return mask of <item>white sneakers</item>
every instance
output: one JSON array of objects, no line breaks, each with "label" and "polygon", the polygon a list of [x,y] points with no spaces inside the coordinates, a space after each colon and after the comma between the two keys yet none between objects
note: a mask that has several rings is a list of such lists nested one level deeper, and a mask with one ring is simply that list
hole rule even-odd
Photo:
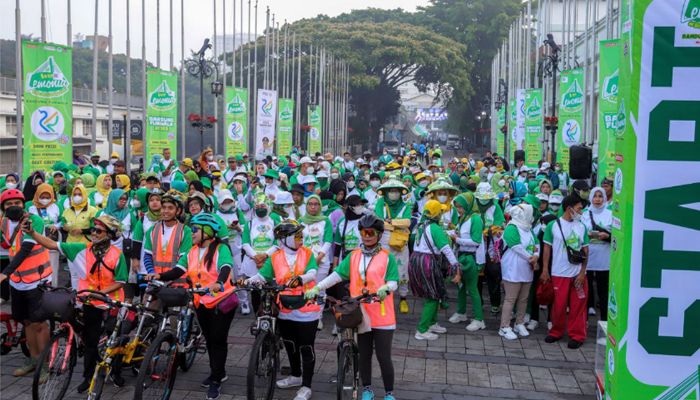
[{"label": "white sneakers", "polygon": [[416,331],[414,338],[418,340],[436,340],[438,339],[438,335],[429,330],[424,333],[419,333],[421,332]]},{"label": "white sneakers", "polygon": [[[302,385],[302,377],[295,377],[290,375],[285,378],[276,382],[278,388],[285,389],[294,387],[298,387]],[[310,393],[310,388],[309,391]]]},{"label": "white sneakers", "polygon": [[524,323],[528,323],[531,319],[531,317],[529,313],[525,313],[527,314],[524,314],[524,318],[523,321]]},{"label": "white sneakers", "polygon": [[470,324],[466,326],[466,330],[472,332],[473,332],[487,328],[484,321],[475,320],[472,320]]},{"label": "white sneakers", "polygon": [[551,321],[548,321],[547,324],[548,331],[551,330],[553,325]]},{"label": "white sneakers", "polygon": [[467,320],[468,319],[466,314],[454,313],[448,320],[450,323],[455,324],[462,322],[466,322]]},{"label": "white sneakers", "polygon": [[526,328],[524,324],[517,324],[514,326],[514,330],[519,336],[523,337],[527,337],[530,334]]},{"label": "white sneakers", "polygon": [[447,329],[437,323],[436,323],[428,328],[429,332],[431,332],[439,334],[443,334],[447,332]]},{"label": "white sneakers", "polygon": [[498,334],[502,337],[508,340],[515,340],[519,337],[512,331],[514,330],[510,327],[502,327],[501,329],[500,327]]},{"label": "white sneakers", "polygon": [[589,307],[588,310],[588,315],[591,316],[595,316],[596,314],[596,312],[595,308],[591,307]]},{"label": "white sneakers", "polygon": [[531,319],[527,324],[526,326],[528,330],[535,330],[538,326],[539,324],[537,320],[533,320]]},{"label": "white sneakers", "polygon": [[319,331],[323,330],[323,326],[324,327],[322,319],[319,319],[318,322],[317,330]]},{"label": "white sneakers", "polygon": [[242,315],[249,315],[250,313],[250,308],[247,301],[242,301],[241,304],[241,311]]},{"label": "white sneakers", "polygon": [[295,398],[294,396],[294,400],[307,400],[311,399],[312,395],[312,390],[309,388],[304,386],[300,388],[297,392]]}]

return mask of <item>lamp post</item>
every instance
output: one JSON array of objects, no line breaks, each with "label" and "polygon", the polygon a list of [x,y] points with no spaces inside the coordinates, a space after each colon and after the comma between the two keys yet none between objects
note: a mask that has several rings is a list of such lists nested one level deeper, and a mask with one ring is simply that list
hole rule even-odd
[{"label": "lamp post", "polygon": [[509,151],[508,150],[508,144],[509,140],[508,135],[509,130],[508,125],[508,87],[504,79],[499,79],[499,89],[497,101],[495,102],[495,106],[498,111],[503,107],[505,107],[504,113],[505,117],[505,122],[504,126],[500,128],[502,133],[504,134],[504,159],[508,160]]},{"label": "lamp post", "polygon": [[[199,77],[200,81],[200,114],[203,123],[204,117],[203,105],[204,87],[204,79],[216,74],[216,78],[211,84],[211,93],[217,97],[223,93],[223,85],[218,79],[218,65],[213,61],[205,58],[206,51],[211,48],[210,39],[204,39],[203,45],[199,51],[193,55],[191,59],[185,60],[185,64],[188,74],[194,77]],[[201,123],[194,122],[193,126],[199,129],[200,135],[200,148],[204,149],[203,140],[203,135],[206,128],[211,127],[211,124]]]},{"label": "lamp post", "polygon": [[551,141],[550,146],[550,153],[551,157],[550,162],[553,164],[556,160],[555,142],[558,125],[558,119],[556,115],[556,73],[558,69],[560,48],[555,42],[552,34],[547,34],[547,38],[544,42],[550,49],[548,57],[544,61],[543,70],[542,68],[543,80],[545,76],[552,78],[552,90],[551,117],[545,117],[545,128],[549,129]]}]

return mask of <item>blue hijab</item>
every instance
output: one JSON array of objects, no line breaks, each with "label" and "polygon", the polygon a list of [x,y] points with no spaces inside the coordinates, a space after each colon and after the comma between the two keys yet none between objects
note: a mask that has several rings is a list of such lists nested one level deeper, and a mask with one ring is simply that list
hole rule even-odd
[{"label": "blue hijab", "polygon": [[510,188],[514,191],[509,200],[509,204],[514,205],[521,204],[528,192],[527,188],[524,183],[515,181],[510,181]]}]

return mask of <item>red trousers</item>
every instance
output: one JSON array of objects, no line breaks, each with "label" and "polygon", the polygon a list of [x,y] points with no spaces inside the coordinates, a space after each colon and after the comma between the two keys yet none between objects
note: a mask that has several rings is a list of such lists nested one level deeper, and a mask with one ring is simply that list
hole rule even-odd
[{"label": "red trousers", "polygon": [[[570,339],[582,342],[586,339],[586,313],[588,290],[586,279],[584,279],[584,288],[585,297],[580,299],[574,285],[575,278],[551,276],[554,289],[554,301],[552,305],[551,314],[552,329],[549,331],[549,335],[559,338],[563,337],[567,331]],[[567,306],[569,311],[567,316]]]}]

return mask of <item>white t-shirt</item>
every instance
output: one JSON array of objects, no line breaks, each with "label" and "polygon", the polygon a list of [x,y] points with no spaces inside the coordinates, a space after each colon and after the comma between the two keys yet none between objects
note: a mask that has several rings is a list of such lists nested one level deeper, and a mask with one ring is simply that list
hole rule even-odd
[{"label": "white t-shirt", "polygon": [[[173,161],[171,158],[170,160],[162,159],[161,163],[166,170],[173,162]],[[161,182],[164,183],[169,183],[171,182],[171,178],[170,175],[166,175],[161,173],[162,177],[161,178]]]},{"label": "white t-shirt", "polygon": [[[610,267],[610,242],[606,242],[595,239],[591,239],[589,250],[589,257],[587,265],[587,271],[609,271]],[[599,227],[611,232],[612,224],[612,211],[606,207],[602,212],[593,214],[593,218]],[[583,211],[582,221],[590,232],[593,228],[590,214],[588,209]]]},{"label": "white t-shirt", "polygon": [[[549,244],[552,248],[552,265],[550,275],[560,277],[574,277],[578,275],[581,268],[581,264],[576,265],[569,263],[565,246],[565,241],[573,249],[578,250],[588,246],[589,242],[589,237],[585,225],[580,221],[567,221],[560,217],[558,220],[551,221],[546,227],[543,239],[544,243]],[[561,231],[559,228],[557,221],[561,222]]]}]

